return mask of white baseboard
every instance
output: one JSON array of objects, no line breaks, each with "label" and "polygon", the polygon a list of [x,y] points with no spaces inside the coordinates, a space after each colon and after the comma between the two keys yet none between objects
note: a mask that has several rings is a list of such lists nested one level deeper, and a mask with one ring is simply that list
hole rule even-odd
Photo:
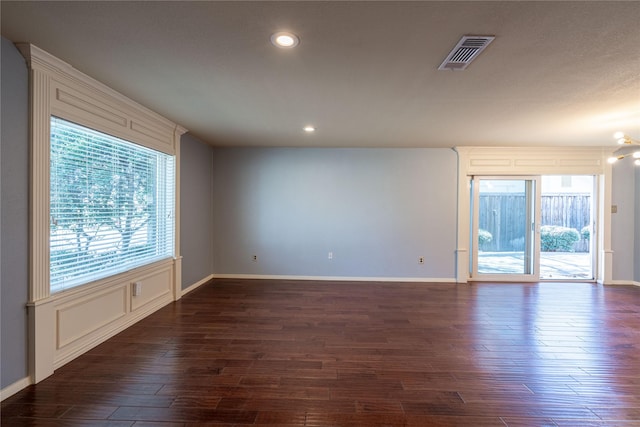
[{"label": "white baseboard", "polygon": [[211,279],[215,277],[215,274],[211,274],[197,282],[182,290],[182,296],[192,291],[211,280]]},{"label": "white baseboard", "polygon": [[290,280],[313,281],[342,281],[365,282],[400,282],[423,283],[456,283],[456,278],[426,278],[404,277],[365,277],[343,276],[308,276],[286,275],[271,275],[237,274],[213,274],[211,278],[224,279],[247,279],[270,280]]},{"label": "white baseboard", "polygon": [[32,384],[30,377],[26,377],[21,379],[6,387],[0,390],[0,402],[8,398],[22,390]]},{"label": "white baseboard", "polygon": [[633,281],[629,280],[612,280],[610,281],[605,283],[605,285],[616,285],[635,286],[639,286],[640,288],[640,282]]}]

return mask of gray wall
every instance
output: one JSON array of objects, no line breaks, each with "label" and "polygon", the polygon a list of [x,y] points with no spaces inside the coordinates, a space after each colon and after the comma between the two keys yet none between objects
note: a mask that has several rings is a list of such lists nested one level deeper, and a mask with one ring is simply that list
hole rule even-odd
[{"label": "gray wall", "polygon": [[613,165],[612,182],[612,204],[617,206],[617,213],[611,213],[611,248],[613,252],[613,279],[625,281],[637,280],[637,266],[640,262],[640,254],[636,249],[638,221],[637,204],[638,185],[637,180],[638,175],[632,159],[625,159]]},{"label": "gray wall", "polygon": [[635,252],[635,256],[634,261],[635,269],[634,280],[640,283],[640,167],[636,167],[635,170]]},{"label": "gray wall", "polygon": [[180,222],[181,234],[182,274],[182,284],[183,290],[213,273],[213,257],[212,253],[213,237],[212,208],[212,159],[213,149],[189,134],[184,134],[181,139],[181,175],[180,179],[181,215]]},{"label": "gray wall", "polygon": [[0,178],[1,193],[0,208],[1,225],[0,270],[1,325],[0,354],[0,387],[4,388],[28,376],[27,347],[27,318],[26,305],[28,297],[28,184],[29,177],[28,110],[28,72],[25,60],[11,42],[2,37],[0,53],[1,57],[0,84],[1,101],[0,134],[1,145],[0,154],[1,161]]},{"label": "gray wall", "polygon": [[[221,274],[294,275],[360,277],[455,278],[457,163],[456,154],[451,149],[403,149],[240,148],[214,150],[213,182],[214,216],[214,272]],[[419,255],[427,258],[424,266],[417,263]],[[333,252],[334,259],[328,260],[328,252]],[[257,263],[252,260],[253,254],[258,256]]]}]

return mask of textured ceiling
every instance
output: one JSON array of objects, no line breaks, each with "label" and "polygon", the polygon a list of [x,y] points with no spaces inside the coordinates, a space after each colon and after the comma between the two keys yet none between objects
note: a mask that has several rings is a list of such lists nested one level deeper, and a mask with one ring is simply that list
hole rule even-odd
[{"label": "textured ceiling", "polygon": [[[640,1],[538,2],[514,1],[384,2],[266,2],[149,2],[15,2],[1,1],[2,35],[15,42],[30,42],[186,128],[205,141],[217,146],[448,147],[459,145],[506,146],[597,146],[616,145],[610,135],[618,129],[640,139]],[[466,71],[437,71],[438,67],[462,35],[496,35],[495,40]],[[288,29],[301,37],[300,45],[292,50],[277,49],[268,42],[271,33]],[[307,123],[317,126],[317,132],[309,135],[301,130]]]}]

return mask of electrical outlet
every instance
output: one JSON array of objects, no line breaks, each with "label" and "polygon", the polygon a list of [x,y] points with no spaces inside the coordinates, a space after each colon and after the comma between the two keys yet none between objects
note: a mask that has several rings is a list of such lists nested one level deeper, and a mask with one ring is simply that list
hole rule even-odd
[{"label": "electrical outlet", "polygon": [[418,256],[418,263],[420,264],[424,264],[425,260],[425,257],[424,256],[420,256],[419,258]]},{"label": "electrical outlet", "polygon": [[253,255],[252,257],[252,261],[255,262],[257,262],[257,255]]},{"label": "electrical outlet", "polygon": [[333,252],[328,252],[328,259],[331,260],[333,259]]},{"label": "electrical outlet", "polygon": [[140,296],[142,291],[142,283],[140,282],[134,282],[132,288],[132,292],[133,296]]}]

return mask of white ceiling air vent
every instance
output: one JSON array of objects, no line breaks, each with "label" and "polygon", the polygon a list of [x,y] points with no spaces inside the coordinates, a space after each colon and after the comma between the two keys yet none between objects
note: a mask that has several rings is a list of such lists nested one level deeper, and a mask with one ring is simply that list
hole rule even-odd
[{"label": "white ceiling air vent", "polygon": [[463,36],[461,39],[438,68],[438,70],[465,70],[471,62],[495,39],[495,36]]}]

